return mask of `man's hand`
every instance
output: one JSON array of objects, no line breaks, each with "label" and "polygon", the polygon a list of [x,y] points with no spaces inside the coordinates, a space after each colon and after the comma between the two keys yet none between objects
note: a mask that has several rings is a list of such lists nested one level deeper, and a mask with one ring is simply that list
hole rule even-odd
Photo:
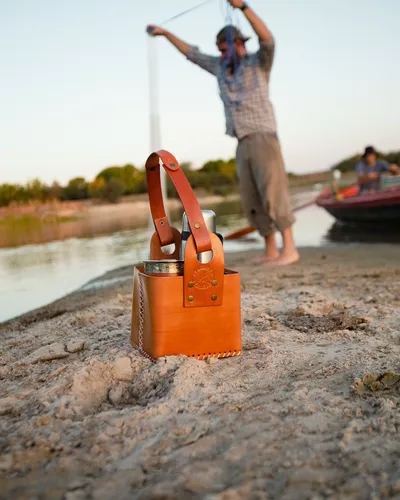
[{"label": "man's hand", "polygon": [[397,175],[399,175],[400,173],[400,168],[397,164],[393,163],[392,165],[391,163],[389,170],[392,174]]},{"label": "man's hand", "polygon": [[187,57],[190,49],[190,45],[185,42],[181,40],[170,32],[158,26],[154,25],[149,25],[145,28],[148,34],[153,37],[158,36],[163,36],[183,54]]},{"label": "man's hand", "polygon": [[146,28],[147,33],[151,36],[164,36],[166,32],[163,28],[153,25],[148,25]]},{"label": "man's hand", "polygon": [[379,176],[380,175],[376,172],[372,172],[367,175],[368,179],[373,180],[377,179]]},{"label": "man's hand", "polygon": [[[254,30],[260,41],[267,41],[272,40],[272,35],[265,24],[251,8],[246,8],[243,12],[245,16],[251,25]],[[228,0],[228,2],[232,7],[241,9],[245,3],[243,0]]]},{"label": "man's hand", "polygon": [[244,1],[242,0],[228,0],[229,3],[232,7],[237,8],[242,8],[244,3]]}]

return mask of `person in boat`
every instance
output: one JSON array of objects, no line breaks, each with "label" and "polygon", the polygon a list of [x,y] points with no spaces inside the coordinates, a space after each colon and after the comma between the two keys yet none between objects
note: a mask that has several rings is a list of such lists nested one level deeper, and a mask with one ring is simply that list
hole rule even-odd
[{"label": "person in boat", "polygon": [[360,189],[359,194],[372,193],[376,192],[380,190],[380,179],[382,174],[388,172],[396,175],[400,174],[400,168],[395,164],[390,164],[385,160],[377,157],[377,152],[373,146],[367,146],[361,160],[356,166],[357,179]]},{"label": "person in boat", "polygon": [[[256,261],[276,265],[284,265],[294,263],[300,258],[294,242],[292,227],[295,220],[292,212],[289,195],[288,181],[278,137],[273,107],[269,97],[269,80],[274,58],[275,42],[271,32],[254,11],[243,0],[228,0],[233,7],[243,12],[258,38],[259,50],[251,54],[247,52],[246,43],[249,38],[243,35],[239,29],[231,25],[227,25],[217,34],[216,44],[221,56],[216,57],[202,53],[197,47],[190,45],[163,28],[152,25],[147,26],[147,32],[153,36],[163,36],[190,61],[216,77],[225,113],[227,135],[237,138],[238,142],[236,154],[238,179],[243,209],[252,226],[256,228],[265,239],[265,254]],[[282,234],[283,248],[279,254],[275,238],[276,230]]]}]

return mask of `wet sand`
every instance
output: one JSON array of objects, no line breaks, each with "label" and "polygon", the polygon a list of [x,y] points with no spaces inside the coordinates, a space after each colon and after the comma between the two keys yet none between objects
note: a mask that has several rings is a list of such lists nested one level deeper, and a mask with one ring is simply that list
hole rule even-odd
[{"label": "wet sand", "polygon": [[242,272],[243,357],[220,360],[198,361],[181,356],[164,358],[154,364],[139,355],[129,344],[132,267],[125,267],[107,274],[91,289],[81,290],[53,304],[1,325],[0,397],[0,498],[5,499],[169,499],[335,499],[400,498],[400,415],[400,259],[398,246],[373,246],[301,250],[302,261],[292,267],[275,269],[246,264],[255,252],[228,255],[228,265]]}]

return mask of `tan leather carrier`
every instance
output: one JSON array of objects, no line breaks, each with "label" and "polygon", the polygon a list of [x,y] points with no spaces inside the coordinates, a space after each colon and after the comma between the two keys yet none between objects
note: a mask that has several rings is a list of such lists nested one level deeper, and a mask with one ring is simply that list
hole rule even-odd
[{"label": "tan leather carrier", "polygon": [[[164,207],[160,178],[160,162],[174,185],[180,198],[188,219],[191,234],[186,244],[183,267],[183,275],[153,275],[145,274],[143,266],[135,266],[134,271],[133,301],[131,331],[131,343],[144,355],[153,360],[163,356],[181,354],[201,359],[212,357],[222,358],[241,354],[240,276],[238,272],[225,269],[223,245],[217,235],[208,231],[197,199],[185,175],[174,156],[165,150],[161,150],[150,155],[146,163],[146,172],[151,212],[155,228],[150,244],[150,260],[180,259],[181,233],[170,225]],[[213,252],[212,259],[207,263],[200,263],[196,255],[209,250]],[[171,255],[167,255],[162,251],[162,247],[175,243],[175,249]]]}]

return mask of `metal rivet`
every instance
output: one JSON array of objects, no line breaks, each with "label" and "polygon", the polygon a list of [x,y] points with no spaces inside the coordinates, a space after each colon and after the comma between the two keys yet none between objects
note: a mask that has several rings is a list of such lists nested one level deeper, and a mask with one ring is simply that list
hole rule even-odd
[{"label": "metal rivet", "polygon": [[212,297],[211,297],[213,301],[217,300],[218,296],[217,298],[217,295],[212,295]]},{"label": "metal rivet", "polygon": [[217,280],[213,280],[212,282],[212,286],[217,286],[218,283]]},{"label": "metal rivet", "polygon": [[164,225],[164,221],[162,219],[160,222],[161,227],[162,226]]},{"label": "metal rivet", "polygon": [[200,228],[200,225],[197,221],[194,225],[194,226],[196,229]]},{"label": "metal rivet", "polygon": [[188,299],[189,302],[193,302],[194,300],[194,296],[189,296]]},{"label": "metal rivet", "polygon": [[189,282],[188,285],[189,289],[190,288],[194,287],[194,282]]},{"label": "metal rivet", "polygon": [[175,167],[176,166],[175,163],[170,163],[170,167]]}]

